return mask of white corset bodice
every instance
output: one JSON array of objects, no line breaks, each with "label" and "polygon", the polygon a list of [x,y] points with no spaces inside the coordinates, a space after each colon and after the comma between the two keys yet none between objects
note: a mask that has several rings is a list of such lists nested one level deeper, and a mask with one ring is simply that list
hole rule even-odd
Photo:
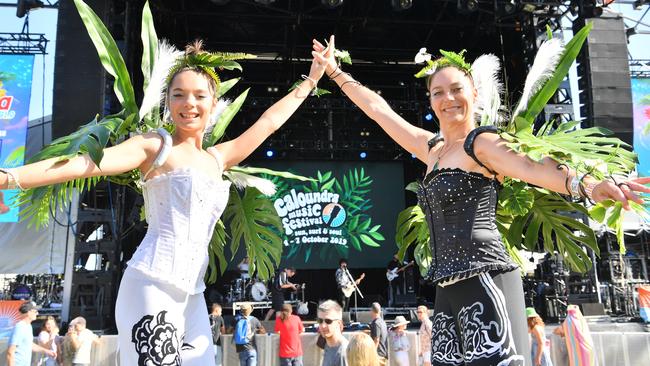
[{"label": "white corset bodice", "polygon": [[147,233],[128,264],[132,267],[157,280],[174,285],[180,289],[191,294],[201,293],[205,288],[204,277],[208,264],[208,246],[215,225],[227,205],[230,182],[214,180],[196,169],[182,168],[153,178],[145,183],[143,191],[148,227]]},{"label": "white corset bodice", "polygon": [[[155,280],[172,285],[189,294],[201,293],[205,289],[204,276],[209,263],[208,246],[216,223],[221,216],[228,202],[230,181],[217,180],[194,168],[178,168],[143,182],[143,193],[148,225],[147,233],[128,264],[132,268]],[[220,167],[222,166],[219,157],[215,156]]]}]

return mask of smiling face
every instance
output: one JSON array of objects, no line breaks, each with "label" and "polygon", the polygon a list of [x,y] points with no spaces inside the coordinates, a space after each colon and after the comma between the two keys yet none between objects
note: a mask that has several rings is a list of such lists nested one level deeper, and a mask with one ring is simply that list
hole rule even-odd
[{"label": "smiling face", "polygon": [[470,78],[462,71],[454,67],[445,67],[433,75],[429,85],[430,99],[431,107],[441,123],[474,123],[474,103],[477,93]]},{"label": "smiling face", "polygon": [[185,70],[175,75],[169,87],[168,98],[168,106],[171,118],[175,124],[176,128],[187,132],[202,132],[209,121],[212,112],[216,104],[217,100],[214,96],[214,89],[211,85],[207,76],[192,70]]}]

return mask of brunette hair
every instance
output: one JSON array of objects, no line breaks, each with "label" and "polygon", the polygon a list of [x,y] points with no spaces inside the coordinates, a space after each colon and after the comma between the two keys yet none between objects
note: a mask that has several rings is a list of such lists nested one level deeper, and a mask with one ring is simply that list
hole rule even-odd
[{"label": "brunette hair", "polygon": [[291,304],[283,304],[282,307],[279,318],[284,322],[288,320],[292,312],[292,308]]},{"label": "brunette hair", "polygon": [[[205,77],[208,82],[209,91],[212,96],[216,95],[217,88],[217,84],[210,74],[207,73],[199,67],[193,66],[186,66],[179,69],[169,78],[168,91],[169,93],[169,88],[177,75],[185,71],[192,71]],[[206,52],[203,48],[203,40],[197,39],[191,43],[190,43],[185,46],[185,56],[193,56],[201,54]]]}]

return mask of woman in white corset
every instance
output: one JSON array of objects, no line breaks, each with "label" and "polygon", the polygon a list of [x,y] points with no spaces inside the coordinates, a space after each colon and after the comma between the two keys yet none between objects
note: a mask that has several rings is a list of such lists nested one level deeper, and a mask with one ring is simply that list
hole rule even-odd
[{"label": "woman in white corset", "polygon": [[[121,365],[215,365],[215,360],[205,301],[202,293],[204,289],[203,279],[208,263],[208,245],[215,225],[227,204],[230,183],[221,179],[223,171],[245,159],[269,136],[286,122],[309,94],[323,74],[326,62],[321,54],[313,52],[314,57],[308,77],[297,87],[263,113],[259,120],[237,138],[203,150],[202,144],[205,127],[217,109],[217,85],[215,75],[189,63],[174,68],[168,79],[165,106],[175,127],[172,135],[161,129],[156,132],[134,136],[118,145],[105,149],[100,170],[86,154],[61,162],[53,158],[0,173],[0,189],[37,187],[84,177],[114,175],[138,168],[142,173],[142,184],[149,227],[145,237],[130,261],[121,282],[116,307],[116,319],[119,336],[119,356]],[[182,62],[202,52],[198,43],[189,47],[177,62]]]}]

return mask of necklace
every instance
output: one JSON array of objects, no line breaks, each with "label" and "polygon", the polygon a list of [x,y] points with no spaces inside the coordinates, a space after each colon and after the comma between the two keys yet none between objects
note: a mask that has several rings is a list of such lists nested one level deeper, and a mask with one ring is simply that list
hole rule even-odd
[{"label": "necklace", "polygon": [[[450,151],[451,151],[457,142],[459,140],[457,140],[448,144],[444,144],[440,149],[437,155],[436,161],[433,167],[433,171],[438,169],[440,160]],[[447,147],[447,149],[443,151],[444,148]]]}]

